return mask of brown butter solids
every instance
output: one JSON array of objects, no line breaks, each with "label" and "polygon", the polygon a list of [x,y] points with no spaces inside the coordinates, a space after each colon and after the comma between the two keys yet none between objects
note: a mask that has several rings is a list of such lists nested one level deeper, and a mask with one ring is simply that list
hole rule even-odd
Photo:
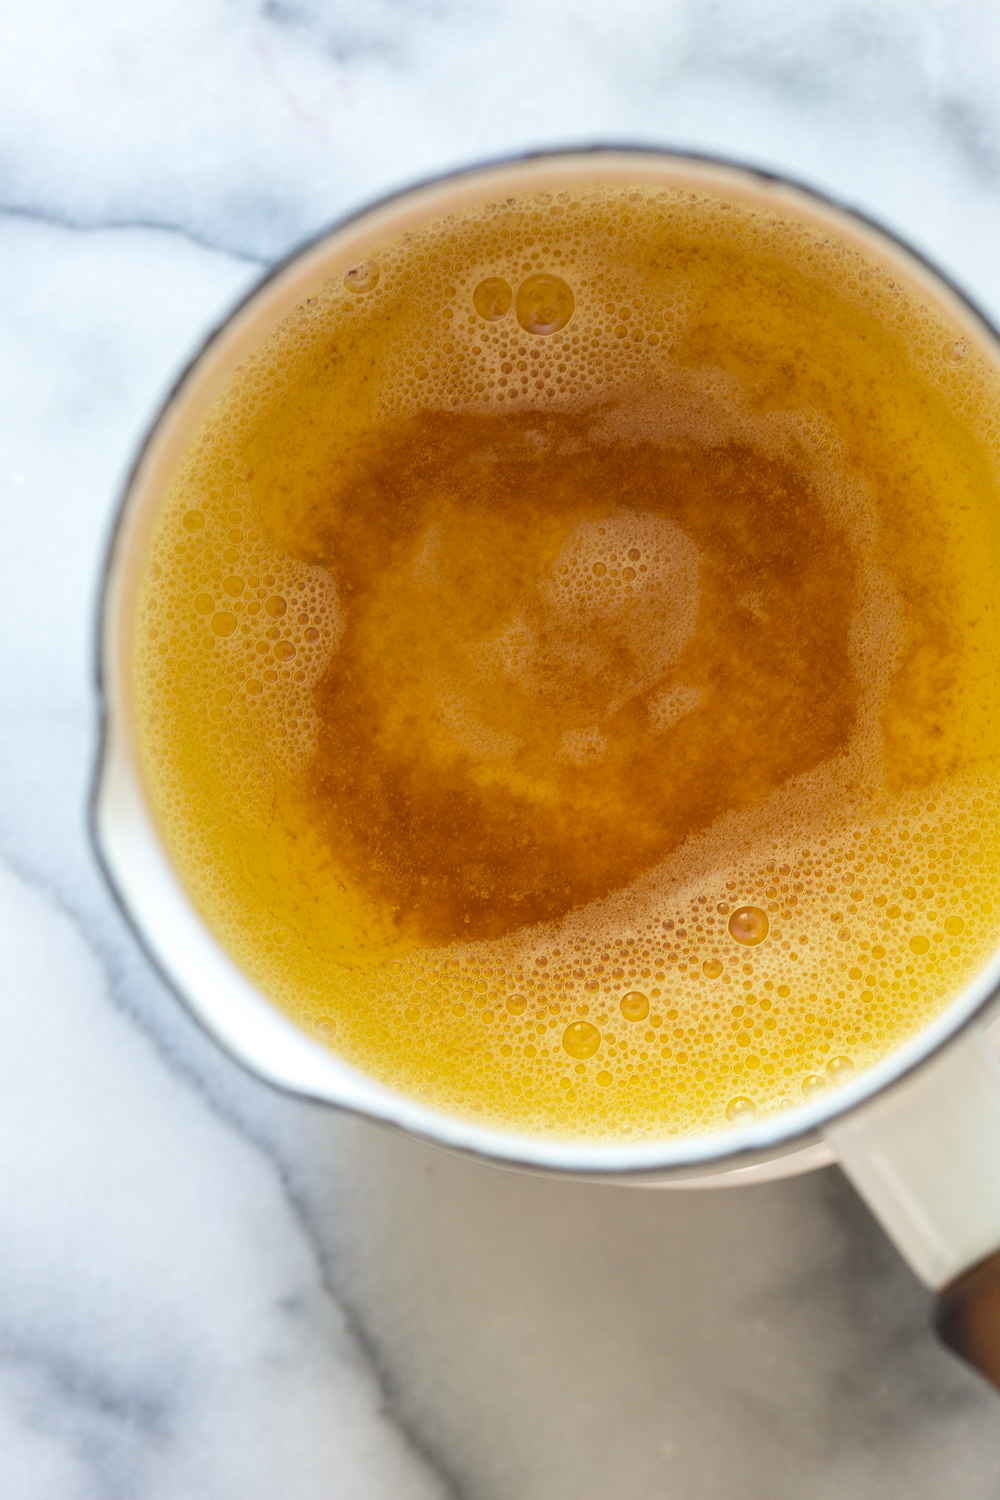
[{"label": "brown butter solids", "polygon": [[[843,536],[828,524],[806,474],[744,446],[715,451],[589,439],[592,412],[488,415],[427,413],[387,430],[347,493],[334,489],[314,517],[309,560],[329,567],[349,605],[342,644],[314,696],[320,722],[318,749],[302,790],[309,818],[352,881],[395,910],[399,924],[424,943],[493,937],[568,912],[629,883],[722,813],[751,804],[843,749],[854,726],[857,689],[846,646],[854,601],[853,555]],[[700,549],[700,600],[694,632],[670,675],[703,693],[696,707],[660,734],[650,730],[650,702],[661,680],[614,708],[621,684],[635,673],[624,631],[604,642],[612,660],[580,661],[586,642],[554,639],[539,590],[565,537],[581,524],[611,517],[623,508],[673,521]],[[485,682],[469,656],[517,617],[551,650],[534,692],[507,674]],[[459,680],[489,730],[518,738],[514,753],[478,761],[442,725],[436,702],[443,679]],[[569,765],[557,755],[563,734],[597,721],[608,745],[597,765]],[[433,529],[436,578],[422,583],[419,558]],[[748,596],[767,600],[763,610],[737,604]]]}]

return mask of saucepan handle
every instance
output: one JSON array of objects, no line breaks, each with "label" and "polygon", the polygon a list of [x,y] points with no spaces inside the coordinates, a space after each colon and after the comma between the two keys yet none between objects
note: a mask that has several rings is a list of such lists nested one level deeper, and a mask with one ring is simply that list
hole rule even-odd
[{"label": "saucepan handle", "polygon": [[945,1344],[977,1369],[1000,1390],[1000,1249],[960,1276],[939,1293],[933,1326]]},{"label": "saucepan handle", "polygon": [[828,1135],[845,1172],[920,1278],[939,1294],[934,1322],[941,1340],[1000,1389],[1000,1062],[979,1033],[968,1033],[939,1058],[830,1130]]}]

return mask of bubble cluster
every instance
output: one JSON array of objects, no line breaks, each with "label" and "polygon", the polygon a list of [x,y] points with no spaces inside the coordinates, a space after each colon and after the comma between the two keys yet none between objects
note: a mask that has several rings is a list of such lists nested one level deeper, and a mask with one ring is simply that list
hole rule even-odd
[{"label": "bubble cluster", "polygon": [[404,335],[391,342],[382,371],[380,398],[384,411],[397,412],[432,396],[453,408],[508,401],[527,406],[607,391],[662,362],[690,312],[688,283],[682,271],[653,268],[645,274],[609,259],[608,208],[622,221],[616,234],[641,236],[659,228],[668,206],[679,207],[677,195],[630,190],[622,193],[600,191],[584,196],[561,191],[524,202],[514,200],[485,205],[463,221],[464,244],[458,250],[445,225],[410,234],[404,247],[392,246],[379,256],[378,310],[393,309],[393,293],[421,290],[421,303],[408,306]]},{"label": "bubble cluster", "polygon": [[[918,1030],[994,948],[1000,911],[1000,782],[952,785],[931,800],[900,801],[880,824],[820,830],[808,849],[774,849],[769,859],[696,882],[659,906],[672,914],[623,925],[589,915],[566,922],[547,939],[417,954],[355,979],[338,1046],[361,1041],[367,1026],[394,1027],[391,1077],[398,1086],[445,1105],[460,1073],[467,1109],[499,1124],[514,1112],[556,1132],[584,1123],[603,1138],[640,1138],[747,1122],[834,1090]],[[749,909],[768,917],[768,933],[751,948],[731,935],[731,917]]]},{"label": "bubble cluster", "polygon": [[[435,1107],[502,1128],[617,1142],[737,1127],[827,1094],[911,1036],[952,998],[994,948],[1000,928],[1000,747],[985,709],[994,688],[981,677],[997,643],[982,633],[949,647],[959,664],[948,678],[939,645],[912,600],[959,588],[972,622],[995,587],[968,562],[990,553],[968,516],[995,504],[996,380],[982,351],[942,313],[855,248],[752,203],[642,183],[482,204],[380,247],[377,257],[336,272],[246,359],[178,467],[157,519],[135,625],[133,680],[145,778],[174,860],[207,919],[245,970],[316,1038],[377,1078]],[[671,444],[708,472],[722,453],[763,455],[761,464],[807,466],[821,516],[856,561],[847,671],[859,686],[849,734],[835,756],[766,796],[753,791],[762,745],[727,771],[747,792],[730,811],[621,890],[487,941],[414,942],[390,910],[340,868],[303,788],[319,786],[317,695],[350,634],[358,601],[323,557],[328,515],[340,493],[381,505],[387,489],[376,467],[384,433],[417,413],[532,413],[526,436],[559,474],[541,417],[564,409],[588,416],[588,443]],[[613,764],[613,717],[639,703],[641,731],[667,746],[715,698],[691,665],[699,622],[723,605],[766,637],[778,603],[762,572],[731,591],[681,524],[633,500],[566,528],[538,573],[534,618],[513,612],[465,657],[475,671],[545,697],[556,651],[569,678],[599,683],[600,710],[566,719],[552,739],[551,760],[581,785]],[[786,351],[802,331],[784,324],[785,286],[768,325],[742,273],[779,258],[803,321],[836,300],[860,320],[840,353],[859,385],[838,409],[814,369],[793,396]],[[442,677],[429,722],[485,785],[531,783],[522,737],[510,723],[489,726]],[[881,358],[890,363],[909,489],[858,456]],[[412,571],[432,610],[441,588],[440,533],[429,530]],[[393,726],[386,711],[357,727],[373,743],[414,738],[414,715]],[[928,399],[955,443],[942,457],[924,445]],[[795,665],[762,649],[755,661],[762,683]],[[338,433],[336,492],[318,434]],[[894,719],[890,709],[902,678],[918,686]],[[873,354],[869,316],[896,342]],[[306,474],[297,511],[287,474]],[[914,516],[927,542],[913,545]]]},{"label": "bubble cluster", "polygon": [[226,458],[201,505],[190,505],[193,494],[184,486],[163,512],[160,545],[153,545],[137,623],[135,651],[139,728],[145,732],[151,766],[162,756],[158,730],[175,709],[180,691],[199,715],[203,756],[219,776],[217,800],[247,822],[265,817],[270,804],[275,770],[292,771],[310,757],[317,724],[310,694],[344,628],[335,588],[327,571],[280,556],[268,545],[248,497],[248,473]]}]

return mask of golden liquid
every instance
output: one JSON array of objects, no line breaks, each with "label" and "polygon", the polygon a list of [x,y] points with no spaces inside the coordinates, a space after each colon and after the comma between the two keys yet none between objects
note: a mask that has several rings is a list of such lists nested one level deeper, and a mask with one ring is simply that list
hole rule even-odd
[{"label": "golden liquid", "polygon": [[436,1106],[505,1129],[607,1141],[724,1128],[831,1089],[903,1042],[952,999],[995,946],[1000,923],[997,380],[985,357],[920,296],[840,241],[748,205],[639,185],[477,207],[393,244],[301,305],[241,368],[180,465],[159,517],[135,630],[134,683],[145,778],[171,854],[205,917],[248,974],[292,1016],[365,1072]]}]

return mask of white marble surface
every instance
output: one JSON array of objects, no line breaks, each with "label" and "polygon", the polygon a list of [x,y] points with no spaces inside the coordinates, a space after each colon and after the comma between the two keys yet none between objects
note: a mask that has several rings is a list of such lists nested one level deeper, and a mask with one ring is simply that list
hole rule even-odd
[{"label": "white marble surface", "polygon": [[104,893],[85,839],[84,802],[94,737],[89,660],[96,572],[118,489],[144,425],[196,340],[268,263],[308,232],[393,185],[488,154],[593,139],[673,143],[742,156],[802,177],[868,209],[923,247],[992,311],[1000,310],[1000,16],[989,0],[615,0],[356,0],[11,0],[0,8],[0,637],[5,643],[0,710],[0,1194],[0,1495],[5,1500],[362,1500],[460,1496],[472,1500],[941,1500],[985,1500],[1000,1493],[1000,1401],[931,1341],[926,1298],[835,1170],[767,1188],[680,1195],[544,1182],[457,1162],[375,1128],[272,1094],[217,1053],[150,973]]}]

